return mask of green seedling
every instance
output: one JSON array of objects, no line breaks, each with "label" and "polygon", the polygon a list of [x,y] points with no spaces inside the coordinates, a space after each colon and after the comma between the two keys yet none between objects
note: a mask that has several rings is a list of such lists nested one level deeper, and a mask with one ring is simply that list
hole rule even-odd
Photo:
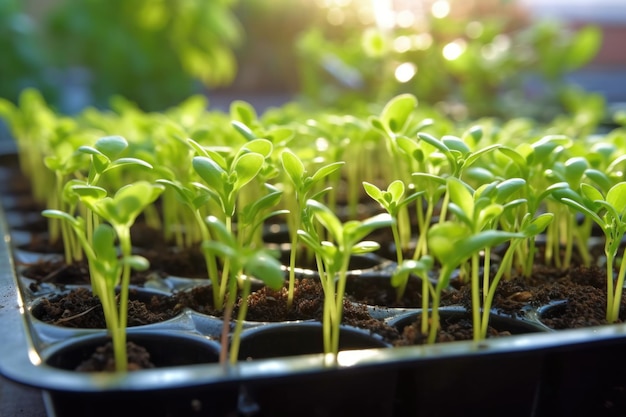
[{"label": "green seedling", "polygon": [[[402,180],[396,180],[389,184],[387,190],[382,190],[373,184],[367,182],[363,182],[363,186],[367,194],[384,208],[394,221],[391,223],[391,227],[396,253],[396,263],[402,264],[404,257],[401,244],[399,227],[398,222],[398,216],[401,209],[419,198],[424,193],[423,191],[415,192],[405,197],[406,188]],[[403,277],[397,278],[396,295],[398,301],[402,298],[404,294],[408,280],[408,273]]]},{"label": "green seedling", "polygon": [[[521,234],[497,230],[497,221],[502,214],[505,208],[496,198],[490,198],[489,194],[494,192],[497,196],[497,186],[490,184],[480,187],[476,192],[460,180],[454,177],[449,177],[447,182],[450,199],[449,210],[456,218],[458,222],[446,222],[446,229],[436,229],[440,230],[449,230],[456,227],[455,234],[459,240],[458,244],[462,245],[464,240],[471,240],[482,241],[485,245],[469,253],[470,280],[472,299],[472,311],[474,340],[480,340],[480,333],[482,326],[482,318],[480,314],[482,307],[479,270],[480,266],[480,255],[479,250],[488,249],[500,244],[507,242],[514,238],[522,238]],[[511,184],[511,190],[504,188],[502,194],[509,196],[522,184]],[[488,275],[483,280],[483,289],[485,296],[488,292],[489,282]],[[484,270],[488,274],[489,268],[489,251],[486,252]],[[429,236],[431,248],[438,245],[433,242],[433,238]]]},{"label": "green seedling", "polygon": [[[217,152],[205,149],[190,141],[200,156],[194,156],[192,163],[195,171],[203,182],[198,182],[194,185],[204,190],[207,195],[218,203],[227,231],[233,231],[233,220],[236,214],[236,208],[239,196],[244,187],[255,179],[265,164],[265,159],[272,153],[272,143],[264,139],[256,139],[245,144],[230,158],[224,157]],[[226,263],[222,267],[221,279],[211,274],[215,272],[210,270],[210,277],[213,287],[214,306],[218,309],[222,310],[227,288],[230,264],[230,258],[225,258]],[[205,255],[211,257],[210,253]]]},{"label": "green seedling", "polygon": [[[414,274],[421,279],[422,287],[422,303],[421,307],[423,312],[427,312],[430,306],[430,302],[431,294],[435,294],[435,289],[428,276],[429,272],[433,269],[434,263],[434,259],[428,255],[424,255],[418,260],[411,259],[405,260],[398,265],[392,276],[391,285],[397,287],[406,286],[406,282],[410,274]],[[429,330],[429,314],[422,314],[420,327],[422,334],[428,334]]]},{"label": "green seedling", "polygon": [[554,196],[561,202],[588,217],[600,227],[605,236],[606,273],[607,285],[607,297],[606,320],[610,323],[616,322],[619,318],[619,312],[626,270],[626,263],[622,260],[616,280],[614,272],[618,251],[622,243],[626,229],[626,182],[619,182],[610,188],[604,195],[597,189],[591,185],[582,182],[578,193],[570,189],[555,191]]},{"label": "green seedling", "polygon": [[[222,347],[220,355],[220,362],[225,364],[228,360],[233,365],[237,361],[240,343],[240,337],[248,306],[247,300],[251,291],[251,278],[259,279],[267,286],[277,291],[282,287],[285,278],[280,263],[272,253],[264,249],[252,248],[247,245],[243,245],[221,220],[214,216],[209,216],[206,221],[215,239],[202,242],[204,249],[217,255],[230,265],[228,280],[228,293],[224,313],[221,340]],[[228,341],[229,327],[239,287],[241,287],[241,300],[237,318],[230,344],[230,349],[228,349]]]},{"label": "green seedling", "polygon": [[[298,230],[298,236],[315,252],[324,293],[323,332],[325,353],[332,353],[336,359],[339,348],[340,325],[342,320],[344,296],[349,264],[352,255],[371,252],[377,250],[380,246],[375,242],[362,240],[374,230],[390,226],[393,222],[392,217],[386,212],[362,221],[353,220],[342,223],[328,207],[315,200],[308,200],[306,204],[311,216],[304,219],[303,225],[306,230]],[[313,219],[317,220],[324,228],[333,241],[322,241],[317,234]]]},{"label": "green seedling", "polygon": [[[116,366],[116,370],[121,372],[127,370],[126,343],[126,335],[131,267],[143,271],[150,266],[145,258],[132,254],[130,229],[138,215],[149,205],[153,203],[163,190],[162,186],[156,185],[143,181],[139,181],[120,188],[113,197],[107,197],[104,189],[94,186],[75,185],[73,189],[79,199],[107,224],[102,223],[97,226],[91,238],[87,236],[84,219],[58,210],[43,210],[43,216],[63,220],[69,223],[81,244],[88,261],[93,293],[100,299],[105,316],[108,331],[112,339]],[[116,290],[119,286],[119,301],[116,296]],[[115,240],[119,241],[119,256]]]},{"label": "green seedling", "polygon": [[312,199],[317,199],[329,189],[325,188],[321,190],[315,188],[334,172],[338,171],[344,164],[343,162],[336,162],[324,166],[320,168],[311,175],[308,175],[304,164],[296,154],[289,150],[285,150],[281,154],[282,167],[293,188],[292,199],[288,202],[290,206],[289,226],[291,242],[288,287],[288,298],[287,303],[289,309],[293,302],[296,260],[298,251],[298,236],[297,231],[302,227],[302,210],[306,205],[307,200]]}]

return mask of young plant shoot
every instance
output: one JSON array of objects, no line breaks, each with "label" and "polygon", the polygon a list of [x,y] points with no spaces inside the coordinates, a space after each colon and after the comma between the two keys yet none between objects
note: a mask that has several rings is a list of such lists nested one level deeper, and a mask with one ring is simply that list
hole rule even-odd
[{"label": "young plant shoot", "polygon": [[[246,244],[239,243],[236,237],[221,220],[214,216],[209,216],[206,221],[215,239],[204,241],[202,245],[207,251],[217,255],[230,265],[228,280],[228,290],[226,304],[224,310],[223,323],[221,338],[220,362],[224,364],[228,361],[233,365],[237,362],[240,343],[240,337],[247,311],[248,305],[247,301],[251,291],[251,278],[259,279],[267,286],[277,291],[282,287],[285,278],[279,261],[268,250],[252,248]],[[236,322],[229,349],[229,337],[230,323],[239,287],[241,287],[241,301]]]},{"label": "young plant shoot", "polygon": [[[406,187],[401,180],[395,180],[388,186],[387,190],[382,190],[373,184],[367,182],[363,182],[363,186],[367,194],[384,208],[394,221],[391,223],[391,227],[396,254],[396,262],[401,265],[404,259],[400,235],[398,217],[400,210],[421,196],[425,192],[421,191],[405,196]],[[408,280],[408,273],[403,277],[397,277],[396,295],[398,301],[403,297]]]},{"label": "young plant shoot", "polygon": [[316,188],[323,180],[343,166],[344,162],[335,162],[324,166],[320,168],[312,175],[308,177],[304,164],[296,154],[289,150],[286,150],[281,153],[281,158],[283,169],[293,188],[293,192],[289,194],[294,198],[287,203],[291,206],[288,222],[291,242],[288,287],[288,298],[287,303],[289,309],[293,302],[295,279],[296,260],[298,251],[298,236],[297,231],[302,227],[302,210],[306,205],[307,200],[312,199],[317,199],[329,189],[316,190]]},{"label": "young plant shoot", "polygon": [[615,278],[614,271],[618,253],[626,231],[626,182],[619,182],[610,188],[605,195],[591,185],[584,183],[580,184],[580,192],[578,193],[570,189],[566,190],[559,190],[553,194],[559,201],[591,218],[601,229],[605,236],[605,244],[607,292],[606,321],[614,324],[619,318],[619,313],[626,270],[626,264],[623,260],[626,252],[622,256],[622,260],[617,277]]},{"label": "young plant shoot", "polygon": [[[298,230],[298,236],[315,252],[324,294],[323,331],[325,353],[333,353],[335,358],[339,350],[340,325],[342,320],[344,295],[350,259],[353,254],[367,253],[376,250],[380,247],[378,243],[371,241],[361,241],[373,231],[377,229],[391,226],[393,219],[388,213],[383,213],[361,221],[353,220],[342,223],[328,207],[315,200],[307,200],[306,207],[310,214],[303,222],[304,230]],[[318,221],[328,233],[333,242],[320,240],[313,219]]]},{"label": "young plant shoot", "polygon": [[[81,244],[88,261],[93,293],[100,299],[104,313],[108,331],[113,343],[116,370],[122,372],[127,370],[126,343],[126,333],[131,269],[144,270],[148,268],[148,262],[145,258],[132,254],[130,229],[138,215],[149,205],[155,201],[163,190],[162,186],[149,183],[145,181],[139,181],[120,188],[113,197],[108,197],[104,189],[94,186],[75,186],[74,190],[82,202],[105,223],[98,224],[90,239],[87,234],[84,219],[58,210],[43,210],[43,216],[64,220],[69,223]],[[119,241],[120,258],[115,241]],[[119,301],[116,296],[116,290],[119,286]]]}]

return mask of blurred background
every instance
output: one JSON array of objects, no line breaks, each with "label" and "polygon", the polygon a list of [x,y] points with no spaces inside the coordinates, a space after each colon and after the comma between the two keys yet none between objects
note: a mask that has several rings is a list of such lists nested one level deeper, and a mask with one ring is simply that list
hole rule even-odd
[{"label": "blurred background", "polygon": [[211,106],[221,108],[234,98],[247,100],[261,107],[297,100],[314,105],[347,109],[359,102],[382,102],[403,91],[415,94],[422,103],[435,106],[456,118],[492,116],[546,117],[594,100],[617,104],[626,101],[626,0],[4,0],[0,0],[0,96],[15,101],[26,87],[36,87],[59,112],[73,114],[88,106],[106,108],[112,96],[122,95],[145,111],[158,111],[175,105],[193,94],[207,94]]}]

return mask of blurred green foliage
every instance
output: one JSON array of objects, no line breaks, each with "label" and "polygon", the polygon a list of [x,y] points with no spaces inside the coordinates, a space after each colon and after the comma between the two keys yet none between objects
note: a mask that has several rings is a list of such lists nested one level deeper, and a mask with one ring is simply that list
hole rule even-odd
[{"label": "blurred green foliage", "polygon": [[[301,0],[55,0],[50,14],[41,19],[38,27],[22,12],[20,0],[0,0],[0,96],[14,101],[25,87],[37,87],[51,104],[62,102],[75,67],[86,70],[78,88],[87,89],[89,104],[108,108],[112,96],[122,96],[146,111],[161,110],[178,103],[195,93],[227,87],[229,92],[296,93],[316,105],[352,108],[359,102],[384,102],[395,95],[407,92],[457,118],[487,116],[525,116],[550,118],[574,102],[563,77],[590,62],[600,46],[601,32],[591,26],[575,32],[556,22],[535,22],[513,9],[516,2],[504,0],[449,0],[450,13],[436,18],[430,8],[435,0],[408,3],[422,4],[422,12],[412,24],[384,29],[376,25],[375,14],[364,20],[363,6],[374,2]],[[455,59],[444,58],[443,49],[452,44],[462,51]],[[396,73],[403,63],[410,74],[400,82]]]},{"label": "blurred green foliage", "polygon": [[16,102],[22,90],[29,87],[38,89],[50,100],[54,99],[52,86],[45,71],[46,65],[43,49],[39,43],[35,24],[21,9],[19,0],[0,0],[0,96]]},{"label": "blurred green foliage", "polygon": [[[384,101],[400,93],[412,93],[422,101],[443,107],[444,111],[458,118],[489,116],[512,116],[551,117],[563,110],[563,97],[569,87],[564,83],[564,76],[590,62],[600,47],[602,37],[599,28],[589,26],[575,31],[556,21],[536,21],[529,19],[510,1],[474,1],[471,8],[464,1],[448,1],[450,12],[436,17],[431,8],[435,2],[425,0],[411,25],[387,27],[377,25],[375,21],[363,22],[359,8],[354,7],[354,2],[343,7],[330,6],[327,13],[341,13],[342,23],[338,25],[322,21],[310,27],[299,39],[298,46],[302,93],[307,98],[326,105],[349,106],[355,100]],[[402,64],[408,72],[407,79],[395,75]]]},{"label": "blurred green foliage", "polygon": [[241,40],[242,31],[232,9],[235,0],[64,0],[48,20],[48,40],[55,51],[54,62],[59,67],[78,66],[88,68],[92,77],[92,92],[97,103],[103,105],[107,103],[112,93],[120,94],[147,110],[157,110],[178,102],[198,91],[197,80],[207,86],[225,85],[232,81],[236,72],[236,64],[233,49]]}]

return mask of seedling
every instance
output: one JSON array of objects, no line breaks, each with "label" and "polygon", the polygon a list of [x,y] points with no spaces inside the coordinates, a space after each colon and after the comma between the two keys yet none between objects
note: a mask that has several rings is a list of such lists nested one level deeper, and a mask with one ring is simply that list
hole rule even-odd
[{"label": "seedling", "polygon": [[[215,240],[206,240],[202,244],[207,251],[220,256],[224,261],[230,265],[228,280],[228,295],[224,311],[221,339],[222,348],[220,354],[220,362],[225,363],[229,360],[230,364],[235,364],[238,358],[240,342],[240,337],[248,306],[247,300],[251,290],[251,278],[257,278],[270,288],[277,290],[281,288],[285,278],[279,261],[268,251],[264,249],[252,248],[243,243],[243,246],[221,220],[214,216],[209,216],[206,221],[214,236]],[[230,351],[228,345],[229,326],[235,304],[239,285],[241,289],[241,300],[237,318],[230,344]]]},{"label": "seedling", "polygon": [[[389,227],[394,221],[388,213],[383,213],[367,219],[363,221],[353,220],[342,223],[328,207],[315,200],[308,200],[306,206],[312,216],[304,219],[304,230],[298,230],[298,236],[315,252],[324,294],[323,329],[325,353],[332,353],[336,357],[339,347],[340,326],[342,319],[345,288],[351,255],[371,252],[376,250],[380,247],[378,243],[371,241],[361,241],[374,230],[385,227]],[[315,230],[313,219],[317,220],[328,233],[333,242],[321,240]]]},{"label": "seedling", "polygon": [[[194,183],[198,187],[204,189],[207,195],[218,203],[221,210],[221,216],[224,220],[226,229],[231,233],[233,220],[236,214],[236,207],[239,195],[244,186],[254,180],[265,163],[265,158],[271,154],[272,148],[271,142],[263,139],[256,139],[245,144],[229,160],[215,151],[207,150],[199,146],[194,146],[200,155],[193,158],[193,168],[204,183]],[[218,310],[223,308],[230,271],[230,258],[226,257],[226,262],[222,267],[221,279],[213,275],[214,271],[209,271],[213,289],[214,305]],[[208,252],[205,256],[211,256]]]},{"label": "seedling", "polygon": [[[363,186],[367,194],[376,201],[384,208],[394,221],[391,223],[391,227],[396,253],[396,262],[401,265],[404,259],[400,237],[398,222],[398,217],[400,210],[420,197],[424,192],[415,192],[405,197],[405,184],[400,180],[395,180],[388,186],[387,190],[382,190],[373,184],[364,181]],[[396,294],[399,301],[404,294],[408,280],[408,273],[405,276],[397,278]]]},{"label": "seedling", "polygon": [[[604,195],[597,189],[591,185],[582,182],[578,193],[571,190],[560,190],[554,193],[557,199],[568,206],[590,218],[600,227],[605,236],[606,273],[607,285],[607,297],[606,320],[610,323],[616,322],[619,318],[619,312],[626,270],[626,262],[622,261],[618,271],[617,279],[615,279],[614,272],[618,251],[622,243],[626,229],[626,182],[619,182],[610,188]],[[622,260],[626,254],[624,253]]]},{"label": "seedling", "polygon": [[289,202],[291,205],[289,220],[289,225],[291,242],[290,253],[288,294],[288,308],[290,308],[293,302],[296,260],[298,251],[298,235],[296,231],[300,229],[302,224],[302,210],[306,205],[307,200],[319,198],[327,189],[317,190],[315,187],[319,185],[324,179],[343,166],[344,162],[335,162],[320,168],[310,176],[308,177],[304,164],[296,154],[289,150],[285,150],[281,155],[282,166],[287,177],[293,187],[293,199]]},{"label": "seedling", "polygon": [[[79,199],[107,224],[99,224],[94,231],[92,237],[88,237],[84,219],[58,210],[43,210],[43,216],[64,220],[69,223],[81,244],[88,261],[93,293],[101,300],[108,331],[112,339],[114,350],[116,370],[121,372],[127,370],[126,343],[126,332],[131,268],[145,270],[150,266],[145,258],[132,254],[130,229],[138,215],[149,205],[153,203],[162,191],[162,186],[154,185],[144,181],[139,181],[120,188],[113,197],[106,197],[106,190],[99,187],[79,185],[72,187]],[[116,240],[119,241],[120,258],[118,258]],[[115,295],[119,285],[119,301]]]}]

